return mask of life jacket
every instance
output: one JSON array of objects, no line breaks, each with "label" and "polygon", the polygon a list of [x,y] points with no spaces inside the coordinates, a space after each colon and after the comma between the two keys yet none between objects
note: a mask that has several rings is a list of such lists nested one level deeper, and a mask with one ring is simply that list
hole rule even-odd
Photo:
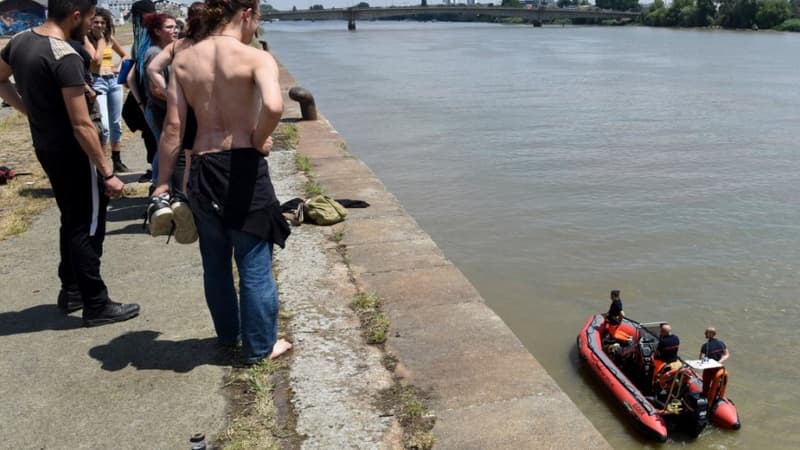
[{"label": "life jacket", "polygon": [[653,387],[655,391],[665,390],[669,390],[674,379],[683,365],[681,361],[675,361],[668,363],[655,358],[654,363]]},{"label": "life jacket", "polygon": [[706,369],[703,374],[703,393],[709,401],[710,405],[719,398],[724,398],[726,391],[728,376],[728,370],[724,367],[720,367],[716,369]]}]

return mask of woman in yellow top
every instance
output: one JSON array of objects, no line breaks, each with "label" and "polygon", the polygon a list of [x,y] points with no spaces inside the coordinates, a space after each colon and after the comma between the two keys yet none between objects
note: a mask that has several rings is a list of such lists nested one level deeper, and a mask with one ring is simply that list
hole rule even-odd
[{"label": "woman in yellow top", "polygon": [[114,35],[113,17],[107,9],[97,8],[90,30],[84,43],[85,48],[92,58],[90,68],[93,75],[93,88],[96,92],[102,118],[104,130],[101,140],[102,144],[106,145],[110,138],[114,172],[128,172],[129,170],[121,160],[121,139],[122,135],[121,116],[123,101],[123,95],[122,86],[117,81],[119,70],[119,64],[114,64],[112,53],[116,52],[122,60],[127,59],[128,55],[121,46]]}]

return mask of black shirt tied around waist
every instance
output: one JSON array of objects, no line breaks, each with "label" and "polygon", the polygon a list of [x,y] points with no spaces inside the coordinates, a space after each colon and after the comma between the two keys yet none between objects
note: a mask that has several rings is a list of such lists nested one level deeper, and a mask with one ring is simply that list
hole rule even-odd
[{"label": "black shirt tied around waist", "polygon": [[251,148],[245,148],[192,156],[190,198],[193,207],[219,216],[226,228],[246,232],[278,245],[283,248],[290,231],[289,225],[283,216],[270,179],[267,161],[261,153]]}]

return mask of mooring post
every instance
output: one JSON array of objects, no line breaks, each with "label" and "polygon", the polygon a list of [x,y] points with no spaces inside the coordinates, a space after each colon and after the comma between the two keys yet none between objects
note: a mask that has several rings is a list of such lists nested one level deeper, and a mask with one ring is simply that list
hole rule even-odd
[{"label": "mooring post", "polygon": [[348,24],[348,31],[356,31],[356,21],[357,13],[356,8],[352,7],[350,7],[347,12]]},{"label": "mooring post", "polygon": [[304,88],[297,86],[289,89],[289,97],[299,103],[301,108],[301,112],[303,120],[317,120],[317,112],[314,98],[310,91]]}]

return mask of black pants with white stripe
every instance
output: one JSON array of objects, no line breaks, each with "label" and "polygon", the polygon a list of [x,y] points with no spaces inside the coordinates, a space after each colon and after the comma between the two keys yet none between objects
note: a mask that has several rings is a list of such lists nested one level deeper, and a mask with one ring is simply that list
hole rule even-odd
[{"label": "black pants with white stripe", "polygon": [[57,149],[37,149],[36,154],[51,183],[61,216],[60,239],[60,261],[58,272],[63,289],[72,292],[79,292],[84,302],[84,308],[89,310],[102,308],[108,300],[108,292],[100,274],[100,260],[105,233],[107,198],[102,180],[84,152],[79,148],[61,148]]}]

